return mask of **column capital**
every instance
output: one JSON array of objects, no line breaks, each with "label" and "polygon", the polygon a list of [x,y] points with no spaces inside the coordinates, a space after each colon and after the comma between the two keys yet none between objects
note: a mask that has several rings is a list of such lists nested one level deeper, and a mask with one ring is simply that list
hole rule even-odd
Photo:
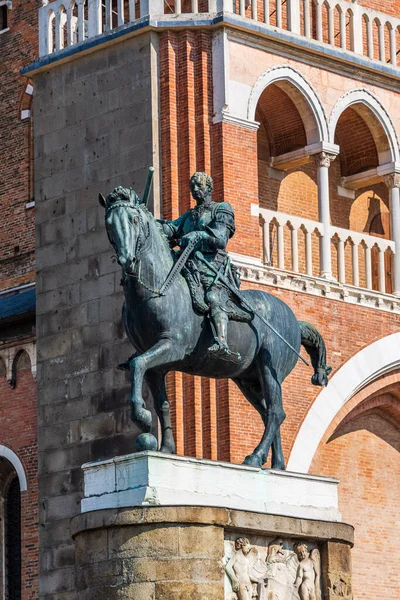
[{"label": "column capital", "polygon": [[389,189],[396,188],[400,188],[400,173],[391,173],[393,174],[384,175],[383,174],[382,179],[386,185]]},{"label": "column capital", "polygon": [[321,152],[317,154],[315,154],[311,157],[315,164],[319,167],[327,167],[329,168],[332,161],[336,158],[337,154],[332,153],[324,151]]}]

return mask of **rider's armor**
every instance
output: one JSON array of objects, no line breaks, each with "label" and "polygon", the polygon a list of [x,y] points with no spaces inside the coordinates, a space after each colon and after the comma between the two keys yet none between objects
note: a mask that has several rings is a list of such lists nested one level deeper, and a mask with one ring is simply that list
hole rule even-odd
[{"label": "rider's armor", "polygon": [[191,292],[194,307],[197,311],[209,315],[215,341],[209,349],[212,353],[220,355],[233,355],[227,345],[227,327],[228,319],[250,322],[254,316],[238,304],[237,300],[223,282],[221,277],[239,289],[240,279],[237,270],[230,262],[226,249],[227,242],[235,233],[234,211],[231,205],[226,202],[220,203],[209,201],[195,207],[186,212],[174,221],[159,221],[172,246],[179,244],[181,239],[188,233],[199,232],[199,240],[191,257],[186,264],[182,272],[185,277]]}]

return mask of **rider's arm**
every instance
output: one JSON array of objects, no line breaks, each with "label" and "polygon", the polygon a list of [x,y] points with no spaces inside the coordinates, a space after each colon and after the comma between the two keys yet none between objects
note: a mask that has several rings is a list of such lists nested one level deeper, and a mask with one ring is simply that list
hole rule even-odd
[{"label": "rider's arm", "polygon": [[177,240],[180,238],[183,225],[187,215],[187,211],[185,213],[176,219],[171,221],[161,219],[157,219],[157,222],[160,226],[162,230],[169,240]]},{"label": "rider's arm", "polygon": [[225,250],[229,239],[235,234],[235,227],[234,212],[232,207],[228,202],[223,202],[218,205],[215,210],[214,217],[210,223],[206,228],[205,233],[208,234],[208,243],[215,249]]}]

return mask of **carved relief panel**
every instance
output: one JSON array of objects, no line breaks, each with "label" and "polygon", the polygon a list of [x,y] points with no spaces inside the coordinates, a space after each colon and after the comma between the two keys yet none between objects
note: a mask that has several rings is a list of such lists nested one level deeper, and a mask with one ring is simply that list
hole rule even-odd
[{"label": "carved relief panel", "polygon": [[245,537],[239,537],[237,535],[225,540],[225,551],[224,562],[226,575],[225,580],[225,600],[322,600],[321,583],[321,563],[319,547],[314,543],[286,538],[257,538],[253,535],[250,540]]}]

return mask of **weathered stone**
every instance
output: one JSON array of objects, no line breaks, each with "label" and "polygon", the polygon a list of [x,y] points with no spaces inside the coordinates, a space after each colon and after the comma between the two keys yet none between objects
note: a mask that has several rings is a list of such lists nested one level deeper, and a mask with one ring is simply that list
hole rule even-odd
[{"label": "weathered stone", "polygon": [[223,569],[221,564],[215,559],[203,559],[193,558],[187,559],[179,557],[164,560],[160,554],[158,558],[125,559],[123,562],[124,570],[124,579],[128,582],[140,582],[145,581],[149,582],[164,581],[211,581],[218,582],[223,580]]},{"label": "weathered stone", "polygon": [[76,560],[78,565],[90,563],[98,563],[107,559],[108,557],[108,532],[105,530],[95,530],[79,536],[75,539],[76,547]]},{"label": "weathered stone", "polygon": [[155,594],[155,585],[151,583],[140,583],[138,584],[131,584],[116,588],[110,587],[101,588],[97,587],[92,590],[88,590],[80,593],[79,600],[155,600],[158,598]]},{"label": "weathered stone", "polygon": [[223,584],[199,582],[163,582],[156,584],[156,596],[157,600],[186,600],[190,598],[190,600],[224,600],[224,589]]},{"label": "weathered stone", "polygon": [[178,527],[171,527],[167,528],[162,525],[158,526],[154,525],[152,526],[140,526],[112,528],[109,532],[109,552],[110,558],[118,557],[122,558],[151,557],[176,557],[179,552],[179,531]]},{"label": "weathered stone", "polygon": [[219,527],[202,526],[190,525],[179,527],[179,555],[184,556],[200,556],[221,558],[221,549],[223,546],[223,529]]}]

